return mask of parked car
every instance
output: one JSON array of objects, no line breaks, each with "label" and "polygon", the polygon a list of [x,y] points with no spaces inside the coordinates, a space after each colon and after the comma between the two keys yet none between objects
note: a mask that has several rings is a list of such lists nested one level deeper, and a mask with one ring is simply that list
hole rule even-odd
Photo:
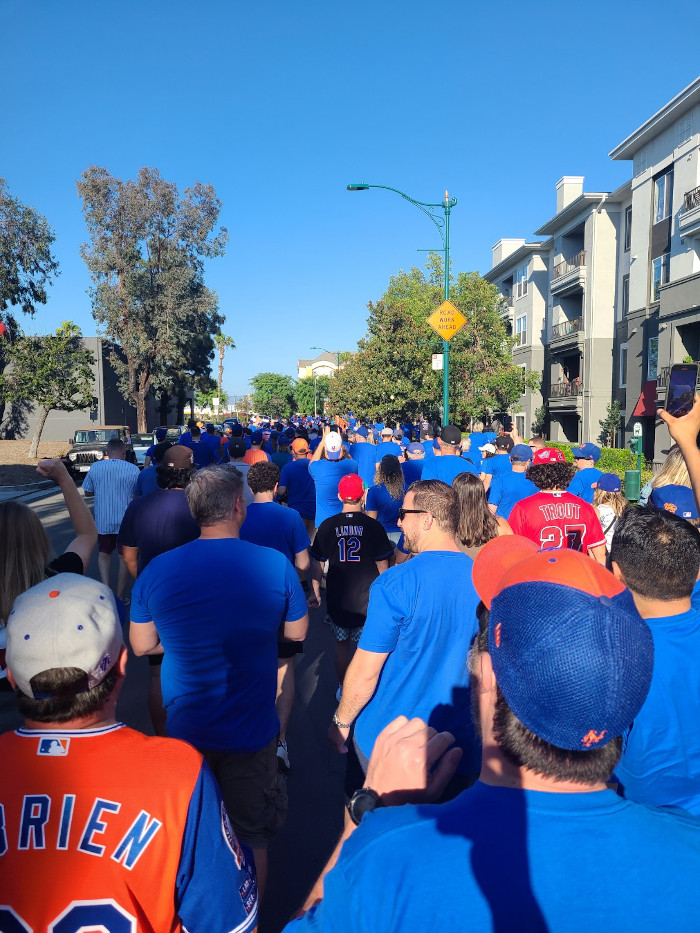
[{"label": "parked car", "polygon": [[132,446],[136,460],[135,461],[140,468],[144,468],[146,454],[147,450],[155,443],[154,434],[136,434],[131,436]]},{"label": "parked car", "polygon": [[72,445],[68,452],[62,459],[72,478],[78,479],[88,472],[92,464],[97,460],[101,460],[105,455],[108,442],[114,438],[121,438],[127,446],[126,459],[130,462],[135,463],[136,459],[131,441],[130,427],[123,425],[95,425],[89,427],[78,429],[69,441]]}]

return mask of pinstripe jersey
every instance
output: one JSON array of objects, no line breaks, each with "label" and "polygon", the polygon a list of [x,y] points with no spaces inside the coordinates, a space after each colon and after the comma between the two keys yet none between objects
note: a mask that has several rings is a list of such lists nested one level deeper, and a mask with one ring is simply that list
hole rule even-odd
[{"label": "pinstripe jersey", "polygon": [[140,471],[137,466],[124,460],[112,459],[103,459],[92,464],[83,483],[83,491],[95,493],[94,510],[95,523],[99,534],[117,534],[126,509],[131,501]]}]

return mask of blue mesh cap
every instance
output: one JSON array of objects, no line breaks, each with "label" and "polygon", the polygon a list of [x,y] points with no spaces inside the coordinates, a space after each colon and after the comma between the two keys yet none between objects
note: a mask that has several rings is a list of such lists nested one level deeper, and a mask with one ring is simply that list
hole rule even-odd
[{"label": "blue mesh cap", "polygon": [[654,650],[651,632],[636,610],[631,594],[619,585],[612,574],[600,567],[590,558],[569,550],[539,552],[507,570],[492,600],[489,621],[489,651],[498,685],[513,714],[531,731],[554,746],[569,750],[584,750],[602,747],[625,731],[636,717],[648,694],[653,670]]}]

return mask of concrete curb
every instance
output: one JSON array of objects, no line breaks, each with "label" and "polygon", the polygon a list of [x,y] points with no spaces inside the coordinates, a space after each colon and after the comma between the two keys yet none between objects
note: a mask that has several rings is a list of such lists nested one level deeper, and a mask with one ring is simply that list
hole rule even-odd
[{"label": "concrete curb", "polygon": [[59,487],[51,480],[44,480],[33,483],[20,484],[13,486],[0,486],[0,501],[26,497],[29,501],[44,496]]}]

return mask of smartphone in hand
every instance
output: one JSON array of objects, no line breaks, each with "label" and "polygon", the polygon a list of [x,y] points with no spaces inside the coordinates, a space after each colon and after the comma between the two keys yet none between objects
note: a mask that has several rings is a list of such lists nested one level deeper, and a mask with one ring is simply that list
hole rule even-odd
[{"label": "smartphone in hand", "polygon": [[682,364],[674,364],[671,368],[666,403],[666,411],[674,417],[680,417],[689,413],[693,406],[695,391],[698,375],[698,363],[684,363]]}]

